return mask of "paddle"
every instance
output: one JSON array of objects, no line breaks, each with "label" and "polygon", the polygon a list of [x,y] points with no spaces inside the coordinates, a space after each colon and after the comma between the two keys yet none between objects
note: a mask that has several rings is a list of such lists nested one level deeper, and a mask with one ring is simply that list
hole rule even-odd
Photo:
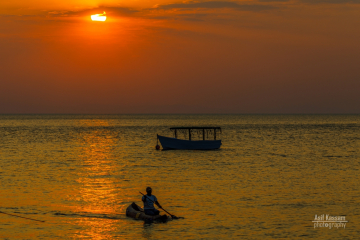
[{"label": "paddle", "polygon": [[[175,217],[177,216],[171,214],[161,207],[160,208],[170,215],[172,218],[173,219],[179,219],[179,217]],[[139,192],[141,194],[152,202],[154,203],[154,201],[153,201],[145,195],[143,193]]]},{"label": "paddle", "polygon": [[46,221],[38,220],[34,219],[20,216],[16,215],[3,212],[0,211],[0,213],[8,215],[17,217],[26,219],[35,221],[44,222]]}]

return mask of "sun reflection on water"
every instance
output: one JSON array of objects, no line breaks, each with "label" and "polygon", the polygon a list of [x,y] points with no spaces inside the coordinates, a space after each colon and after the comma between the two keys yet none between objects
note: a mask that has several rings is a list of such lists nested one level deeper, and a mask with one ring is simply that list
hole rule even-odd
[{"label": "sun reflection on water", "polygon": [[78,198],[81,202],[74,210],[86,216],[78,219],[77,224],[83,229],[76,234],[80,237],[89,237],[92,239],[106,239],[106,232],[113,232],[119,222],[113,219],[108,219],[107,216],[117,216],[120,212],[117,202],[121,201],[120,189],[112,172],[116,171],[117,166],[114,160],[113,152],[116,144],[106,127],[110,124],[103,120],[81,120],[80,125],[86,127],[88,130],[81,133],[80,142],[80,151],[79,156],[83,166],[83,170],[80,174],[77,180],[81,187],[78,190]]}]

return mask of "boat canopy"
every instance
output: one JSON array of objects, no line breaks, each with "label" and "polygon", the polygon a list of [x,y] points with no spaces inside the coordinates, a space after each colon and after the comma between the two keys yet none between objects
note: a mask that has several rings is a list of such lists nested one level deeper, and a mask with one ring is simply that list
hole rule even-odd
[{"label": "boat canopy", "polygon": [[204,136],[209,134],[209,132],[213,132],[214,138],[215,141],[216,139],[216,134],[217,130],[219,130],[221,134],[221,127],[173,127],[169,129],[172,130],[174,130],[174,137],[178,139],[177,132],[179,129],[179,132],[188,132],[189,139],[191,142],[192,136],[192,130],[201,131],[202,131],[202,137],[204,141],[207,138]]},{"label": "boat canopy", "polygon": [[184,129],[205,129],[205,130],[209,129],[213,129],[220,130],[221,132],[221,127],[174,127],[170,128],[170,130],[174,130],[177,129],[175,130]]}]

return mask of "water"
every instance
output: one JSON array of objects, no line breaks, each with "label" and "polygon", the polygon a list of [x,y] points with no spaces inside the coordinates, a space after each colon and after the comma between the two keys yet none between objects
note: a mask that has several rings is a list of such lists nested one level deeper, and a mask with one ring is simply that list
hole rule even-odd
[{"label": "water", "polygon": [[[359,175],[360,115],[0,115],[0,191],[0,211],[21,216],[45,221],[45,223],[0,214],[0,238],[5,239],[239,239],[307,238],[322,239],[355,237],[359,235],[360,209]],[[170,136],[169,126],[197,126],[206,125],[221,126],[223,144],[221,150],[209,151],[155,151],[156,133]],[[186,218],[159,224],[148,224],[125,217],[125,210],[133,201],[141,204],[139,191],[145,192],[146,186],[151,186],[160,203],[169,213]],[[313,222],[315,214],[344,215],[348,222],[345,228],[314,228]]]}]

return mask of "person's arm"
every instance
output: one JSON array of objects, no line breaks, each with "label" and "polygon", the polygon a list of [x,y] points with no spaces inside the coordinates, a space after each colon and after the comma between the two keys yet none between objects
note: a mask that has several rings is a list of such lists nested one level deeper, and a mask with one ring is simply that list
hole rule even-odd
[{"label": "person's arm", "polygon": [[155,201],[155,203],[158,207],[162,209],[162,208],[158,201]]},{"label": "person's arm", "polygon": [[145,196],[144,197],[143,195],[142,200],[145,204]]}]

